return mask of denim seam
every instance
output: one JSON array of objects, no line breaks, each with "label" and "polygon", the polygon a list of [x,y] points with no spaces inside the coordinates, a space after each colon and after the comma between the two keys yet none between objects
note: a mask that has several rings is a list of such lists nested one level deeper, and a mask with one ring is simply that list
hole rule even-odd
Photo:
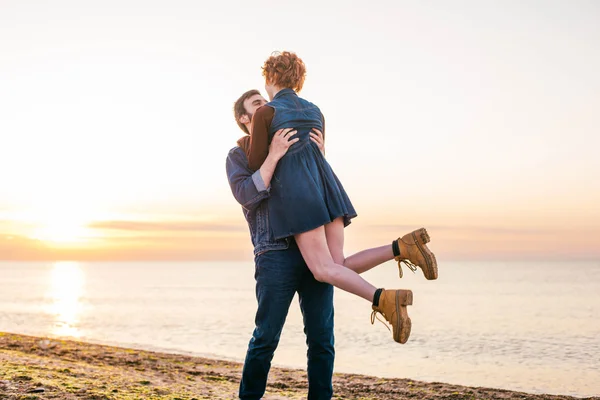
[{"label": "denim seam", "polygon": [[248,209],[248,206],[256,203],[260,200],[261,200],[268,197],[268,192],[264,191],[266,192],[260,192],[254,197],[250,200],[242,205],[244,208]]}]

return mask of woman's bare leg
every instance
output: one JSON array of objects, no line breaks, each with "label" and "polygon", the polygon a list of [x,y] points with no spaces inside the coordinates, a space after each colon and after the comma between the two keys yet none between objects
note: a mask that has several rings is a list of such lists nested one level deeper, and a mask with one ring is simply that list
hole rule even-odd
[{"label": "woman's bare leg", "polygon": [[[372,303],[376,288],[362,278],[354,271],[346,267],[335,262],[328,243],[330,239],[331,247],[335,253],[335,257],[339,259],[341,253],[338,249],[341,242],[343,248],[343,223],[341,231],[334,225],[328,231],[330,237],[326,236],[326,227],[322,226],[311,231],[295,235],[296,241],[306,263],[313,274],[316,280],[328,283],[334,286],[363,298]],[[338,237],[341,232],[342,238]]]},{"label": "woman's bare leg", "polygon": [[[421,228],[406,234],[389,245],[366,249],[347,258],[344,257],[343,248],[344,243],[343,228],[343,221],[341,217],[329,224],[325,225],[326,235],[330,251],[334,260],[338,264],[343,265],[359,274],[363,273],[387,261],[395,259],[399,262],[398,266],[401,278],[402,276],[401,262],[404,262],[411,270],[416,271],[417,267],[421,268],[426,279],[431,280],[437,279],[438,274],[436,256],[429,250],[427,243],[431,240],[425,228]],[[394,255],[394,246],[397,245],[396,251],[398,253]],[[330,234],[330,232],[335,232],[335,234]]]},{"label": "woman's bare leg", "polygon": [[407,306],[412,305],[413,299],[411,290],[389,290],[381,289],[377,300],[373,299],[376,288],[364,280],[354,271],[340,264],[344,259],[343,253],[344,231],[343,220],[337,219],[331,223],[306,233],[296,235],[296,241],[307,265],[317,280],[329,283],[341,289],[359,296],[373,303],[373,310],[372,319],[375,312],[380,312],[392,326],[393,339],[400,343],[404,343],[408,340],[411,329],[411,322],[407,312]]},{"label": "woman's bare leg", "polygon": [[345,258],[343,253],[344,239],[344,229],[343,220],[341,217],[336,219],[330,223],[324,226],[325,230],[325,235],[329,251],[335,263],[340,265],[344,265]]},{"label": "woman's bare leg", "polygon": [[383,263],[394,259],[393,249],[391,244],[374,248],[366,249],[347,258],[345,258],[343,250],[344,244],[343,219],[340,217],[325,226],[325,231],[328,247],[335,263],[342,265],[350,269],[359,274],[367,271]]},{"label": "woman's bare leg", "polygon": [[359,274],[367,271],[386,262],[394,259],[394,256],[391,243],[390,245],[388,245],[372,248],[361,251],[349,257],[344,259],[343,265]]}]

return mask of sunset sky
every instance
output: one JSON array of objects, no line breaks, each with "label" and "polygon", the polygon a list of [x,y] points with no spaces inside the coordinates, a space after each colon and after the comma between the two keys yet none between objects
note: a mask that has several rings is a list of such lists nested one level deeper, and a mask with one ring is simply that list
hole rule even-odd
[{"label": "sunset sky", "polygon": [[225,174],[225,156],[242,134],[232,116],[232,104],[242,92],[255,87],[265,93],[260,67],[273,50],[291,50],[304,59],[308,72],[302,96],[319,105],[327,119],[327,158],[345,186],[359,214],[347,231],[347,254],[371,246],[385,244],[412,229],[427,226],[439,260],[484,259],[600,259],[600,3],[595,1],[299,1],[52,1],[0,0],[0,260],[141,260],[252,259],[251,243],[241,209],[232,197]]}]

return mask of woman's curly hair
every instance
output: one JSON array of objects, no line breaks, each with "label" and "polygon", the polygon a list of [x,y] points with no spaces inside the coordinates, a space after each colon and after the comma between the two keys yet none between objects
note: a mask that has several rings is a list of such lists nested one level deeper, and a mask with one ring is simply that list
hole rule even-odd
[{"label": "woman's curly hair", "polygon": [[285,51],[281,53],[275,51],[265,62],[262,68],[264,77],[266,78],[267,83],[283,88],[290,88],[297,92],[300,92],[304,83],[306,73],[306,69],[302,60],[293,52]]}]

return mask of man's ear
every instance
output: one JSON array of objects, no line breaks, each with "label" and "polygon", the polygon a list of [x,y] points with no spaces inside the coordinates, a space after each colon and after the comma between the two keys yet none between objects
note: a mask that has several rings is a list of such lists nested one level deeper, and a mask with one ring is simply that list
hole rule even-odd
[{"label": "man's ear", "polygon": [[239,120],[242,124],[246,124],[250,123],[250,120],[248,115],[246,113],[239,118]]}]

